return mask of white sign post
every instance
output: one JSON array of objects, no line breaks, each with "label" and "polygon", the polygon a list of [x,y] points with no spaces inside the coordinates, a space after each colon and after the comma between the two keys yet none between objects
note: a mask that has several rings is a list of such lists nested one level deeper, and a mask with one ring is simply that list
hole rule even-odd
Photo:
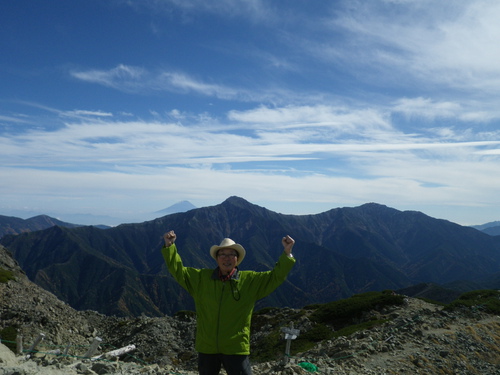
[{"label": "white sign post", "polygon": [[300,330],[296,329],[294,329],[294,324],[292,321],[289,328],[285,327],[281,328],[281,331],[285,333],[286,347],[285,351],[285,355],[283,359],[283,365],[287,364],[289,362],[291,341],[296,339],[300,333]]}]

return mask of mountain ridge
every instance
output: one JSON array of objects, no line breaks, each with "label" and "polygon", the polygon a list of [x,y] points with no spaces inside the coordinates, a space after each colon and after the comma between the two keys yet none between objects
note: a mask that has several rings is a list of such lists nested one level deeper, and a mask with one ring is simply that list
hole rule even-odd
[{"label": "mountain ridge", "polygon": [[[439,374],[443,369],[458,374],[497,374],[500,357],[500,319],[496,310],[481,309],[480,304],[499,299],[499,291],[476,291],[474,304],[452,309],[418,299],[387,292],[371,292],[333,303],[320,304],[302,309],[280,308],[264,309],[254,312],[252,319],[251,349],[252,372],[257,375],[289,374],[298,375],[317,367],[321,373],[345,375],[353,374],[366,375],[393,373],[404,374]],[[162,373],[197,375],[197,357],[194,345],[196,326],[195,313],[183,311],[174,316],[122,318],[100,314],[94,311],[77,311],[51,294],[31,282],[9,252],[0,244],[0,364],[0,372],[7,374],[46,375],[62,374],[157,375]],[[292,323],[300,332],[298,338],[292,342],[290,355],[284,356],[285,342],[282,329]],[[100,359],[87,360],[82,356],[97,337],[102,340],[95,353]],[[108,349],[130,347],[135,346],[133,353],[111,358]],[[15,355],[17,336],[21,336],[25,348],[21,354]],[[41,332],[46,336],[32,351],[31,347]],[[416,287],[420,292],[433,286],[422,285]],[[470,300],[470,296],[460,298],[462,302]],[[340,319],[333,311],[345,316]]]},{"label": "mountain ridge", "polygon": [[104,231],[91,227],[64,228],[56,227],[36,232],[3,237],[0,242],[9,248],[31,279],[77,309],[92,309],[103,313],[130,316],[172,314],[176,311],[194,309],[191,298],[173,279],[167,271],[160,253],[163,232],[172,229],[178,234],[177,244],[185,265],[195,267],[216,267],[207,250],[226,236],[232,238],[247,249],[247,256],[240,267],[260,271],[271,269],[282,251],[281,236],[291,234],[296,240],[294,255],[297,259],[297,263],[286,282],[271,295],[258,303],[257,307],[274,306],[301,307],[305,305],[344,298],[366,291],[388,289],[397,290],[423,282],[443,284],[464,280],[477,285],[486,279],[495,286],[500,262],[500,240],[469,227],[464,227],[445,220],[433,218],[416,211],[400,211],[374,202],[351,208],[338,208],[314,215],[283,215],[253,204],[239,197],[232,196],[220,204],[169,215],[139,224],[122,224]]},{"label": "mountain ridge", "polygon": [[12,235],[28,232],[42,230],[54,226],[73,228],[80,226],[81,225],[66,222],[53,218],[47,215],[38,215],[27,219],[23,219],[15,217],[0,215],[0,238],[8,234],[14,234]]}]

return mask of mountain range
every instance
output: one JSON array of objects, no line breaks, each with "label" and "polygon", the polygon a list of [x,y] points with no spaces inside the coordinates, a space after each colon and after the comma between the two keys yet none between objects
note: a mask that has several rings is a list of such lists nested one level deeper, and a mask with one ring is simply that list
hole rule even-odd
[{"label": "mountain range", "polygon": [[285,283],[272,294],[258,303],[257,307],[276,306],[300,307],[344,298],[367,291],[388,289],[397,290],[423,283],[429,283],[460,291],[482,288],[500,289],[500,237],[491,236],[476,229],[433,218],[416,211],[400,211],[380,204],[370,203],[352,208],[338,208],[314,215],[283,215],[253,204],[239,197],[231,197],[220,204],[167,215],[147,222],[121,225],[105,230],[90,226],[70,226],[58,224],[47,229],[2,236],[0,243],[9,249],[29,278],[78,310],[91,309],[110,315],[128,316],[173,314],[178,310],[194,310],[191,298],[169,275],[160,253],[163,232],[173,229],[178,234],[177,245],[185,266],[214,268],[215,264],[208,251],[211,245],[218,244],[225,237],[230,237],[248,250],[241,268],[262,271],[271,269],[282,251],[281,238],[288,233],[296,240],[294,251],[297,263]]},{"label": "mountain range", "polygon": [[46,215],[38,215],[28,219],[23,219],[15,217],[5,216],[0,215],[0,238],[4,236],[9,234],[13,235],[23,233],[37,231],[49,228],[53,226],[69,227],[70,228],[78,227],[79,225],[64,222],[53,218]]},{"label": "mountain range", "polygon": [[472,226],[474,228],[483,231],[483,232],[494,236],[499,235],[500,235],[500,221],[493,221],[495,222],[490,222],[485,224]]}]

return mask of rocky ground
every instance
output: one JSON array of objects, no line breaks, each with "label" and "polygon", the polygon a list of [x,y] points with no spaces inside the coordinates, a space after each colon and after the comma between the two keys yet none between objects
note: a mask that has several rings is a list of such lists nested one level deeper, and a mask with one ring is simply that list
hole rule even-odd
[{"label": "rocky ground", "polygon": [[[140,317],[133,319],[109,317],[90,311],[78,312],[29,281],[17,264],[4,249],[0,249],[0,269],[12,271],[16,278],[0,284],[0,330],[2,337],[0,348],[0,375],[109,374],[168,374],[187,375],[196,374],[196,354],[193,347],[195,324],[192,316],[188,314],[159,318]],[[500,318],[483,312],[479,309],[448,313],[440,307],[417,299],[408,298],[406,305],[375,312],[376,318],[388,320],[387,324],[346,337],[320,342],[311,350],[288,357],[279,354],[273,361],[252,364],[254,375],[275,374],[305,374],[309,373],[349,375],[360,374],[500,374]],[[125,356],[92,360],[83,358],[96,336],[102,340],[94,355],[100,355],[128,345],[135,345],[136,349]],[[295,314],[293,309],[280,309],[280,315],[299,316],[293,324],[304,333],[313,326],[306,314]],[[24,352],[17,355],[3,344],[15,347],[15,342],[9,340],[9,330],[13,327],[22,335]],[[268,324],[252,334],[254,343],[268,333],[271,325],[277,321],[271,310]],[[41,332],[46,335],[34,354],[26,352]],[[283,339],[283,354],[286,343]],[[61,351],[58,356],[52,351]]]}]

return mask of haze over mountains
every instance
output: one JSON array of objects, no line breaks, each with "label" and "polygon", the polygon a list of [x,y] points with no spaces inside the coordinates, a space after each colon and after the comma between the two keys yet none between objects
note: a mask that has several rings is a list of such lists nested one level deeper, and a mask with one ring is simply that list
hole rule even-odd
[{"label": "haze over mountains", "polygon": [[500,288],[500,237],[491,236],[476,229],[433,218],[416,211],[399,211],[379,204],[371,203],[353,208],[336,208],[317,215],[283,215],[252,204],[239,197],[231,197],[219,205],[192,209],[136,224],[124,224],[104,230],[93,227],[69,227],[59,223],[47,229],[2,237],[0,242],[9,249],[31,279],[77,309],[91,309],[107,314],[135,316],[142,314],[157,316],[194,308],[190,296],[169,276],[160,253],[163,232],[173,228],[178,235],[177,244],[186,266],[215,268],[215,264],[207,250],[226,236],[246,246],[247,255],[240,268],[260,271],[271,269],[282,251],[281,237],[288,233],[296,239],[295,254],[298,262],[285,284],[270,296],[259,302],[257,307],[274,306],[302,307],[309,304],[327,302],[370,290],[401,289],[421,283],[433,283],[462,291],[483,288]]},{"label": "haze over mountains", "polygon": [[161,216],[175,213],[184,212],[188,211],[192,209],[195,209],[196,207],[188,201],[181,201],[165,209],[160,210],[154,213],[156,214],[160,214]]},{"label": "haze over mountains", "polygon": [[[21,220],[36,221],[38,217],[50,217],[51,219],[66,223],[73,223],[70,225],[91,225],[101,227],[108,227],[130,222],[141,222],[154,219],[161,216],[174,213],[187,211],[197,207],[187,201],[180,201],[166,208],[153,212],[133,212],[123,217],[114,216],[112,212],[110,215],[98,215],[91,213],[75,213],[71,212],[63,214],[64,213],[55,214],[47,213],[43,213],[32,211],[12,210],[12,213],[5,215],[0,215],[0,218],[11,218]],[[57,217],[60,219],[53,219],[53,217]],[[2,226],[0,222],[0,231]]]},{"label": "haze over mountains", "polygon": [[40,215],[27,219],[23,219],[15,217],[5,216],[0,215],[0,238],[5,235],[10,234],[17,234],[41,230],[49,228],[53,226],[71,227],[75,227],[80,226],[73,224],[64,222],[50,217],[46,215]]},{"label": "haze over mountains", "polygon": [[492,235],[500,235],[500,221],[493,221],[495,222],[484,223],[486,224],[471,226],[474,228],[482,231],[485,233]]}]

